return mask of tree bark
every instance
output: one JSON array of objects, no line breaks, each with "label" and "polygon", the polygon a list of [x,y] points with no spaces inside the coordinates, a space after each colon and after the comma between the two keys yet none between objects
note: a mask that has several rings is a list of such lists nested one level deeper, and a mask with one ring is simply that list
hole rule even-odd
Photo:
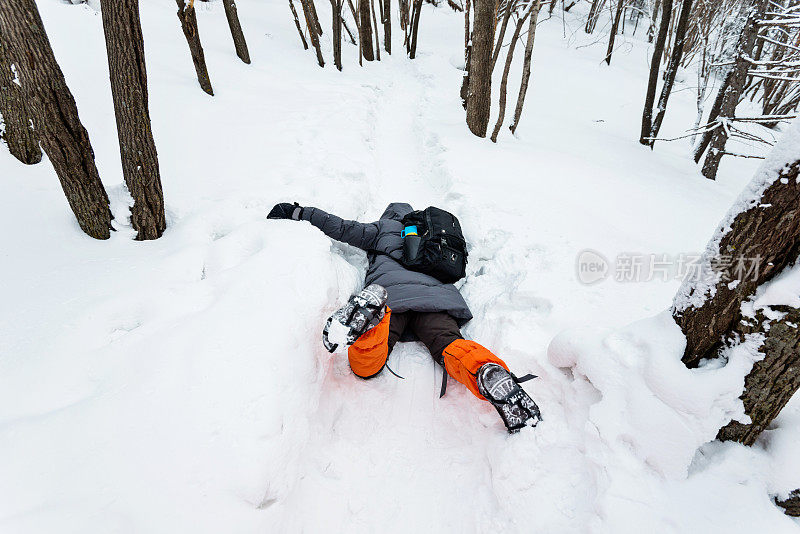
[{"label": "tree bark", "polygon": [[[701,272],[681,286],[672,309],[673,317],[685,336],[687,343],[682,360],[688,367],[694,367],[702,360],[718,357],[720,348],[746,344],[742,349],[760,353],[764,357],[755,363],[745,379],[745,385],[741,398],[750,423],[731,422],[718,431],[717,439],[738,441],[747,445],[753,444],[760,433],[769,425],[800,387],[800,308],[781,303],[757,308],[752,304],[743,310],[742,302],[753,302],[759,288],[787,269],[799,265],[800,248],[800,152],[789,137],[781,141],[766,165],[746,189],[747,195],[741,200],[749,207],[741,211],[739,205],[734,205],[735,215],[729,215],[717,230],[718,243],[708,249],[701,259]],[[751,263],[742,268],[741,259],[748,259]]]},{"label": "tree bark", "polygon": [[289,0],[289,5],[299,34],[305,51],[308,49],[308,44],[305,38],[304,34],[300,25],[298,15],[292,0]]},{"label": "tree bark", "polygon": [[491,101],[491,57],[493,45],[494,15],[494,0],[475,0],[475,8],[469,66],[469,75],[466,119],[468,127],[473,134],[479,137],[485,137],[489,121]]},{"label": "tree bark", "polygon": [[315,5],[314,0],[307,0],[309,9],[311,13],[314,26],[316,28],[316,32],[318,36],[323,35],[323,31],[322,26],[319,20]]},{"label": "tree bark", "polygon": [[316,18],[316,12],[313,8],[313,0],[300,0],[302,5],[307,27],[309,31],[309,37],[314,48],[319,66],[324,68],[324,61],[321,50],[319,38],[320,32],[317,31],[318,22]]},{"label": "tree bark", "polygon": [[375,39],[375,56],[376,60],[380,61],[380,41],[378,31],[378,22],[374,5],[374,0],[370,0],[371,15],[373,23],[373,28]]},{"label": "tree bark", "polygon": [[341,22],[343,27],[347,34],[351,44],[358,46],[356,40],[347,24],[346,18],[342,14],[341,18]]},{"label": "tree bark", "polygon": [[692,5],[692,0],[683,0],[681,8],[681,11],[675,32],[675,42],[665,75],[661,93],[658,104],[657,113],[651,129],[650,138],[650,147],[653,148],[655,140],[658,134],[665,115],[668,100],[671,94],[678,68],[680,64],[686,39],[687,28]]},{"label": "tree bark", "polygon": [[410,0],[398,0],[399,7],[400,29],[406,34],[408,26],[410,17]]},{"label": "tree bark", "polygon": [[800,490],[793,490],[788,499],[776,501],[776,504],[782,508],[784,508],[784,513],[789,516],[796,517],[800,517]]},{"label": "tree bark", "polygon": [[[757,21],[763,19],[770,0],[757,0],[752,8],[738,41],[735,63],[730,73],[727,86],[721,94],[721,103],[717,120],[733,118],[742,93],[744,89],[750,64],[748,59],[753,50],[758,32],[757,27]],[[707,152],[701,172],[708,179],[715,179],[719,164],[724,152],[728,136],[726,128],[716,127],[710,133]]]},{"label": "tree bark", "polygon": [[361,39],[361,34],[359,18],[358,12],[354,6],[352,0],[347,0],[351,13],[354,19],[359,37],[358,41],[359,61],[359,66],[363,66],[363,55]]},{"label": "tree bark", "polygon": [[342,37],[342,24],[343,20],[342,15],[343,0],[330,0],[332,8],[332,28],[333,46],[334,64],[340,72],[342,69],[341,51]]},{"label": "tree bark", "polygon": [[359,28],[359,35],[363,57],[364,60],[369,61],[374,61],[374,55],[372,33],[372,26],[370,10],[370,0],[358,0]]},{"label": "tree bark", "polygon": [[419,23],[421,15],[422,4],[422,0],[415,0],[413,4],[411,19],[411,28],[408,53],[410,59],[414,59],[416,55],[417,44]]},{"label": "tree bark", "polygon": [[234,0],[223,0],[224,8],[234,43],[237,55],[246,65],[251,63],[248,49],[239,19],[236,5]]},{"label": "tree bark", "polygon": [[605,58],[606,63],[610,65],[616,35],[618,31],[621,15],[624,8],[624,0],[619,0],[617,6],[617,7],[612,26],[609,36],[609,42],[607,50],[607,54]]},{"label": "tree bark", "polygon": [[506,105],[507,87],[508,77],[510,70],[516,43],[519,38],[523,25],[533,7],[533,6],[517,21],[507,54],[503,74],[501,80],[499,104],[499,111],[498,118],[491,136],[491,141],[496,142],[500,130],[502,126],[505,114]]},{"label": "tree bark", "polygon": [[462,103],[462,106],[466,112],[469,89],[469,68],[471,53],[471,27],[470,22],[471,0],[466,0],[465,11],[465,54],[464,73],[462,77],[462,82],[460,90],[460,95]]},{"label": "tree bark", "polygon": [[512,14],[516,4],[516,0],[507,0],[505,3],[505,10],[499,33],[497,35],[491,62],[492,70],[493,70],[500,53],[507,28],[511,15]]},{"label": "tree bark", "polygon": [[[717,254],[718,258],[730,258],[732,254],[742,258],[758,258],[759,264],[757,275],[730,285],[731,280],[736,278],[734,270],[736,265],[721,265],[716,269],[722,278],[715,284],[713,296],[707,296],[701,307],[690,306],[685,309],[673,308],[673,316],[688,340],[682,361],[691,367],[696,366],[700,360],[714,357],[728,333],[735,329],[740,317],[740,305],[752,295],[758,287],[782,271],[790,262],[794,262],[800,254],[800,185],[797,181],[800,163],[800,158],[784,168],[774,182],[765,190],[758,202],[735,217],[729,231],[722,237]],[[705,289],[689,284],[680,291],[686,296],[694,296]]]},{"label": "tree bark", "polygon": [[200,39],[195,9],[192,1],[187,5],[186,0],[176,0],[178,8],[178,17],[181,23],[181,26],[189,47],[192,59],[196,72],[198,81],[203,91],[213,96],[213,89],[210,80]]},{"label": "tree bark", "polygon": [[596,24],[600,12],[605,4],[605,0],[592,0],[586,23],[584,29],[585,33],[590,34],[592,33]]},{"label": "tree bark", "polygon": [[653,107],[658,81],[658,76],[665,44],[670,22],[672,9],[672,0],[663,0],[662,7],[661,21],[650,64],[650,70],[645,102],[643,110],[641,129],[639,142],[643,145],[649,146],[650,142],[649,138],[652,131],[652,119]]},{"label": "tree bark", "polygon": [[[723,100],[733,75],[733,68],[725,76],[709,113],[708,124],[713,123],[719,115]],[[713,130],[708,130],[703,135],[693,150],[695,163],[699,163],[712,138]]]},{"label": "tree bark", "polygon": [[40,137],[42,146],[54,167],[70,206],[82,230],[92,237],[105,240],[110,237],[112,215],[109,208],[109,201],[95,165],[94,156],[88,134],[80,121],[76,104],[55,58],[34,0],[1,0],[0,5],[0,29],[9,44],[9,54],[18,70],[23,88],[23,96],[32,109],[35,128]]},{"label": "tree bark", "polygon": [[38,163],[42,160],[42,155],[37,134],[33,129],[31,111],[23,96],[22,89],[15,81],[15,76],[11,68],[12,64],[6,50],[7,46],[3,41],[3,35],[0,31],[0,112],[4,125],[4,131],[0,138],[4,139],[12,155],[21,162],[28,165]]},{"label": "tree bark", "polygon": [[509,128],[513,135],[518,127],[521,117],[525,99],[529,84],[531,72],[531,66],[532,54],[535,37],[538,15],[542,3],[538,0],[533,0],[534,2],[530,16],[529,23],[529,27],[523,63],[523,70],[521,83],[513,120]]},{"label": "tree bark", "polygon": [[660,8],[660,0],[656,0],[650,17],[650,21],[647,32],[648,42],[652,42],[655,35],[655,28],[656,22]]},{"label": "tree bark", "polygon": [[391,0],[380,0],[382,8],[382,13],[381,13],[384,31],[384,48],[387,53],[391,55]]},{"label": "tree bark", "polygon": [[722,441],[735,441],[748,445],[752,445],[761,432],[766,429],[800,387],[800,330],[797,326],[800,322],[800,309],[783,306],[770,306],[771,311],[785,314],[781,319],[769,320],[760,309],[755,319],[740,316],[731,336],[734,340],[742,340],[755,334],[763,337],[764,341],[760,345],[758,351],[764,354],[764,358],[756,363],[745,379],[745,388],[741,397],[746,413],[752,421],[748,424],[732,421],[722,428],[716,438]]},{"label": "tree bark", "polygon": [[140,21],[138,0],[101,0],[102,16],[120,149],[124,180],[134,201],[131,211],[131,225],[137,232],[137,240],[157,239],[163,234],[166,224],[163,194],[156,148],[152,133],[149,113],[145,53]]}]

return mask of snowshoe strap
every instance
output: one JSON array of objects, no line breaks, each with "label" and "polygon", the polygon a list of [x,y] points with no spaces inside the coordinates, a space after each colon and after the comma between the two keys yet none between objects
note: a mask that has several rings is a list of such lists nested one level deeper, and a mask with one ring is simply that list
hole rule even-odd
[{"label": "snowshoe strap", "polygon": [[385,365],[388,370],[395,376],[398,378],[403,379],[405,378],[394,371],[391,368],[388,364],[388,361]]},{"label": "snowshoe strap", "polygon": [[520,383],[528,381],[534,379],[539,377],[537,375],[529,374],[531,373],[521,376],[523,377],[517,377],[514,373],[510,373],[512,377],[516,383]]},{"label": "snowshoe strap", "polygon": [[[510,373],[512,377],[516,383],[520,383],[528,381],[534,379],[539,377],[533,374],[527,374],[520,377],[517,377],[514,373]],[[447,373],[443,366],[443,374],[442,381],[439,398],[441,398],[445,395],[446,391],[447,383]]]}]

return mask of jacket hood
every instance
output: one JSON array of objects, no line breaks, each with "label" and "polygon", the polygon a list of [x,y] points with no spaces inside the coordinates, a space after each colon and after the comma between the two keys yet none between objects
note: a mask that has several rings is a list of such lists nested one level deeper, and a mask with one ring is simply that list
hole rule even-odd
[{"label": "jacket hood", "polygon": [[401,221],[404,216],[413,211],[413,209],[410,204],[406,203],[390,203],[380,218],[381,219],[390,219],[394,220]]}]

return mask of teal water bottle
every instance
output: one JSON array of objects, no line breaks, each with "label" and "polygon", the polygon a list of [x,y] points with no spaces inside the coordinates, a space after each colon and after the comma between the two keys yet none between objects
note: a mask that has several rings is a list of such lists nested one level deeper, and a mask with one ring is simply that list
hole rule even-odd
[{"label": "teal water bottle", "polygon": [[413,262],[418,256],[421,239],[418,233],[417,225],[410,225],[405,227],[401,233],[401,236],[403,240],[403,250],[404,260],[407,262]]}]

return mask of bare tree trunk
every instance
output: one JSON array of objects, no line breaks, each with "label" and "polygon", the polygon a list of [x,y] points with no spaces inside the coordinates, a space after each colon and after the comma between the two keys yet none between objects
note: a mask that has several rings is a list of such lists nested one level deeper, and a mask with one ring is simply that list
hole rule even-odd
[{"label": "bare tree trunk", "polygon": [[[721,85],[711,109],[709,113],[708,124],[712,123],[718,118],[724,98],[733,76],[733,69],[730,69],[726,75]],[[694,149],[694,159],[697,164],[700,161],[711,140],[713,134],[713,130],[708,130],[703,135]]]},{"label": "bare tree trunk", "polygon": [[491,101],[491,57],[493,45],[494,15],[494,0],[475,0],[475,11],[472,36],[472,45],[469,64],[469,76],[466,121],[471,132],[478,137],[485,137],[489,121]]},{"label": "bare tree trunk", "polygon": [[324,61],[320,46],[319,36],[321,32],[316,30],[319,24],[318,20],[316,18],[316,12],[313,8],[313,0],[300,0],[303,9],[307,27],[309,31],[309,37],[316,53],[318,63],[320,67],[324,67]]},{"label": "bare tree trunk", "polygon": [[370,10],[370,0],[358,0],[359,28],[359,34],[363,59],[367,61],[373,61],[374,57],[372,33],[372,24]]},{"label": "bare tree trunk", "polygon": [[513,120],[509,128],[514,135],[520,121],[531,74],[531,64],[533,48],[535,37],[538,14],[542,3],[538,0],[533,0],[533,4],[530,16],[528,33],[523,63],[523,70],[521,83]]},{"label": "bare tree trunk", "polygon": [[15,77],[11,67],[11,62],[6,51],[7,46],[3,41],[3,35],[0,31],[0,112],[4,125],[4,132],[0,138],[4,139],[12,155],[21,162],[28,165],[39,163],[42,158],[38,137],[33,129],[31,111],[24,98],[21,87],[15,81]]},{"label": "bare tree trunk", "polygon": [[471,39],[470,22],[471,0],[466,0],[465,13],[465,54],[464,73],[462,77],[462,82],[460,91],[460,95],[462,103],[462,106],[466,111],[469,88],[469,67],[471,52]]},{"label": "bare tree trunk", "polygon": [[380,41],[378,31],[378,20],[376,16],[375,8],[374,4],[374,0],[369,0],[370,4],[371,13],[373,24],[373,28],[375,39],[374,38],[375,46],[375,56],[376,60],[380,61]]},{"label": "bare tree trunk", "polygon": [[300,25],[298,15],[292,0],[289,0],[289,5],[299,34],[304,48],[306,51],[308,48],[308,44],[305,38],[304,33]]},{"label": "bare tree trunk", "polygon": [[131,225],[137,232],[137,240],[157,239],[162,235],[166,227],[163,195],[156,148],[152,134],[149,113],[144,43],[140,24],[138,0],[101,0],[102,15],[118,134],[124,179],[134,202],[131,212]]},{"label": "bare tree trunk", "polygon": [[707,93],[708,83],[711,72],[708,55],[708,36],[704,34],[701,48],[699,64],[697,68],[696,111],[696,116],[693,128],[694,132],[691,137],[691,145],[694,147],[697,135],[696,131],[700,126],[704,114],[706,91]]},{"label": "bare tree trunk", "polygon": [[655,138],[658,134],[665,115],[667,105],[682,56],[684,44],[686,39],[687,26],[692,5],[692,0],[683,0],[680,15],[676,29],[675,36],[675,42],[665,75],[661,93],[658,104],[657,112],[650,135],[651,138],[650,143],[651,148],[654,146]]},{"label": "bare tree trunk", "polygon": [[414,59],[416,55],[418,32],[422,6],[422,0],[414,0],[411,18],[411,29],[408,52],[409,58]]},{"label": "bare tree trunk", "polygon": [[505,114],[507,90],[507,83],[516,44],[522,29],[524,23],[533,8],[532,6],[517,22],[507,54],[503,73],[501,81],[499,104],[499,111],[498,118],[491,136],[491,141],[496,142],[500,130],[502,126]]},{"label": "bare tree trunk", "polygon": [[356,25],[359,36],[358,44],[359,56],[359,66],[363,66],[363,56],[361,38],[361,34],[359,18],[358,12],[354,6],[352,0],[347,0],[350,9]]},{"label": "bare tree trunk", "polygon": [[508,23],[516,5],[516,0],[506,0],[505,4],[505,10],[499,33],[496,38],[496,42],[494,47],[494,51],[492,55],[491,65],[493,70],[500,53]]},{"label": "bare tree trunk", "polygon": [[410,0],[398,0],[399,7],[400,21],[400,27],[403,32],[407,33],[410,17]]},{"label": "bare tree trunk", "polygon": [[347,24],[346,19],[343,14],[341,17],[341,22],[350,40],[350,44],[356,45],[357,43],[355,38],[353,34]]},{"label": "bare tree trunk", "polygon": [[112,215],[109,208],[109,201],[97,171],[93,152],[87,132],[80,121],[75,102],[55,58],[34,0],[1,0],[0,5],[0,30],[9,46],[8,54],[18,71],[23,89],[23,96],[32,109],[35,128],[40,137],[42,146],[54,167],[70,206],[82,230],[92,237],[99,239],[109,239]]},{"label": "bare tree trunk", "polygon": [[181,23],[183,32],[187,40],[199,83],[203,91],[212,96],[214,95],[208,72],[200,39],[195,9],[192,0],[187,5],[185,0],[176,0],[178,8],[178,17]]},{"label": "bare tree trunk", "polygon": [[248,49],[238,16],[237,8],[234,0],[223,0],[223,4],[237,55],[244,63],[249,64],[251,63]]},{"label": "bare tree trunk", "polygon": [[598,19],[603,8],[605,4],[605,0],[592,0],[592,2],[585,27],[585,32],[590,34],[593,33],[595,27]]},{"label": "bare tree trunk", "polygon": [[[737,106],[744,90],[750,64],[749,59],[754,47],[758,32],[757,27],[757,21],[763,19],[770,0],[757,0],[752,6],[746,23],[738,39],[736,56],[734,64],[718,97],[720,98],[719,113],[715,120],[725,120],[734,117]],[[708,179],[715,179],[719,164],[725,150],[728,136],[727,129],[721,125],[711,129],[707,143],[708,149],[701,172]],[[705,135],[702,142],[706,142]],[[695,157],[699,157],[696,152]]]},{"label": "bare tree trunk", "polygon": [[612,26],[609,36],[609,42],[607,50],[607,54],[605,58],[606,63],[610,65],[612,56],[615,39],[617,33],[619,28],[619,24],[622,12],[624,8],[624,0],[618,0],[617,7]]},{"label": "bare tree trunk", "polygon": [[660,4],[661,0],[656,0],[651,14],[650,21],[647,32],[648,42],[652,42],[655,35],[655,28],[656,22],[660,8]]},{"label": "bare tree trunk", "polygon": [[649,138],[652,131],[652,119],[653,107],[658,81],[658,76],[667,35],[672,11],[672,0],[663,0],[662,7],[661,21],[659,31],[654,48],[650,64],[650,70],[645,102],[643,112],[639,143],[650,147],[650,142]]},{"label": "bare tree trunk", "polygon": [[379,0],[380,4],[382,7],[381,14],[384,31],[384,45],[385,51],[389,54],[391,54],[391,0]]},{"label": "bare tree trunk", "polygon": [[307,0],[308,6],[311,13],[313,22],[314,28],[316,28],[316,32],[319,36],[323,35],[323,31],[315,6],[314,0]]},{"label": "bare tree trunk", "polygon": [[342,41],[342,24],[343,20],[342,15],[343,0],[330,0],[332,8],[332,27],[333,47],[334,63],[337,69],[340,71],[342,70],[341,47]]}]

